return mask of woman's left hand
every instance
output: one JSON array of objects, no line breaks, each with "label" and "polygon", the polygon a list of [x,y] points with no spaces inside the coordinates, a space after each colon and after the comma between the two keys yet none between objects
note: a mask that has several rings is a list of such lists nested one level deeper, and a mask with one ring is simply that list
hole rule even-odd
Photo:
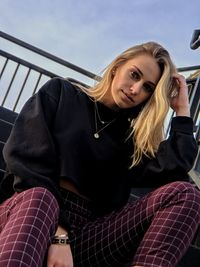
[{"label": "woman's left hand", "polygon": [[[73,258],[70,245],[69,244],[67,245],[51,244],[48,250],[47,263],[47,267],[73,267]],[[62,227],[59,224],[58,226],[55,235],[68,235],[67,231]]]},{"label": "woman's left hand", "polygon": [[170,104],[171,108],[175,111],[177,116],[190,116],[190,109],[188,93],[188,87],[186,82],[185,77],[177,73],[173,75],[173,79],[176,81],[174,83],[177,91],[176,94],[171,96],[170,100]]},{"label": "woman's left hand", "polygon": [[51,244],[48,251],[47,263],[47,267],[73,267],[73,259],[71,250],[70,245],[65,245]]}]

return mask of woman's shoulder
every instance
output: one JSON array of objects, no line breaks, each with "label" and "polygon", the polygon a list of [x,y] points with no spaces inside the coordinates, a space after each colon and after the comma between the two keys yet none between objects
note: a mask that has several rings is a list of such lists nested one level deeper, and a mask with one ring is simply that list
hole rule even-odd
[{"label": "woman's shoulder", "polygon": [[47,95],[52,98],[56,100],[61,100],[59,99],[63,96],[71,96],[75,95],[81,91],[82,91],[79,86],[73,83],[69,80],[66,78],[58,77],[56,77],[49,80],[41,87],[40,91],[39,91],[41,95]]},{"label": "woman's shoulder", "polygon": [[58,77],[54,77],[49,80],[41,87],[41,91],[45,92],[49,94],[53,94],[60,91],[68,89],[75,92],[76,91],[78,90],[78,86],[75,85],[67,79],[66,78]]}]

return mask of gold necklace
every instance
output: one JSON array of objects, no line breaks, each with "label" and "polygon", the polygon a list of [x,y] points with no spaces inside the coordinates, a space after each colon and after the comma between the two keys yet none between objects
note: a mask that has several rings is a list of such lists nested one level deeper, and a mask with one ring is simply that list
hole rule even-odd
[{"label": "gold necklace", "polygon": [[[94,136],[97,140],[100,136],[99,133],[109,126],[112,123],[117,119],[115,118],[110,121],[111,122],[106,122],[102,120],[101,119],[98,109],[98,107],[96,101],[94,103],[94,107],[95,123],[95,131]],[[98,118],[100,122],[104,125],[102,128],[98,129],[98,123],[97,118]]]},{"label": "gold necklace", "polygon": [[99,112],[98,108],[97,101],[94,102],[95,106],[95,112],[97,116],[95,116],[99,118],[98,119],[101,124],[106,124],[110,122],[102,120],[100,115]]}]

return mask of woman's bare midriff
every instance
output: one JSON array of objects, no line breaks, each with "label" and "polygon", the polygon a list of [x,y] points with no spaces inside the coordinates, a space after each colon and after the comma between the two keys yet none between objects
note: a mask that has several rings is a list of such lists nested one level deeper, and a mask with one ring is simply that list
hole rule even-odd
[{"label": "woman's bare midriff", "polygon": [[80,193],[76,187],[75,187],[73,183],[69,181],[64,179],[60,179],[60,187],[68,190],[69,191],[70,191],[78,195],[79,196],[88,200],[89,199],[85,196],[81,194]]}]

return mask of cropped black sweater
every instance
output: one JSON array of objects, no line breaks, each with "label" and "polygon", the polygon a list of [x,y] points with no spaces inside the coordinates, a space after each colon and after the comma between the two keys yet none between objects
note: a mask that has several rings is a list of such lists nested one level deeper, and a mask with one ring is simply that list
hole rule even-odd
[{"label": "cropped black sweater", "polygon": [[[95,128],[94,102],[82,91],[64,79],[54,78],[49,81],[33,96],[27,101],[17,119],[10,136],[4,148],[3,153],[7,166],[8,172],[1,185],[1,190],[7,194],[13,190],[19,192],[32,187],[41,186],[50,190],[57,199],[60,205],[60,222],[63,226],[67,220],[62,210],[63,204],[59,189],[59,177],[72,181],[81,193],[91,199],[92,206],[97,214],[103,214],[119,208],[125,204],[129,197],[131,187],[156,187],[177,180],[188,180],[187,172],[191,169],[197,152],[197,145],[193,137],[193,123],[191,118],[185,117],[174,117],[171,124],[171,131],[168,139],[160,144],[156,157],[152,159],[144,157],[140,165],[129,169],[133,147],[132,141],[126,141],[129,129],[129,117],[137,116],[138,112],[137,108],[127,111],[115,112],[98,102],[98,108],[102,118],[108,121],[115,119],[111,124],[99,133],[100,138],[94,138]],[[98,129],[103,126],[98,125]]]}]

